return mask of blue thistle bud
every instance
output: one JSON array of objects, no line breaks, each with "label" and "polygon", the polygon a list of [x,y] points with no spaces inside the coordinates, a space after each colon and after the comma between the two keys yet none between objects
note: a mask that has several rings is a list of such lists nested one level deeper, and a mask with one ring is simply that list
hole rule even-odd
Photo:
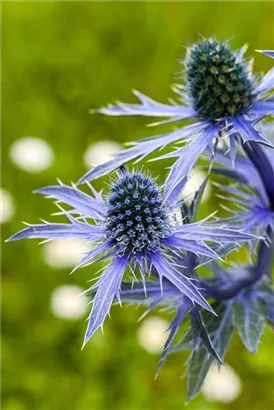
[{"label": "blue thistle bud", "polygon": [[200,119],[215,122],[224,117],[231,117],[243,114],[252,104],[253,99],[252,92],[252,84],[250,80],[246,65],[241,61],[237,61],[237,55],[233,53],[229,46],[226,42],[218,42],[212,38],[196,44],[189,50],[186,61],[186,76],[188,87],[188,91]]},{"label": "blue thistle bud", "polygon": [[[163,201],[159,191],[151,179],[144,176],[140,173],[129,173],[121,175],[116,184],[112,188],[112,192],[109,196],[108,201],[108,208],[106,222],[107,237],[111,239],[114,243],[120,242],[119,250],[123,254],[127,254],[154,249],[155,250],[159,249],[161,239],[170,232],[168,217],[166,211],[162,206]],[[116,206],[114,206],[114,200],[116,200]]]}]

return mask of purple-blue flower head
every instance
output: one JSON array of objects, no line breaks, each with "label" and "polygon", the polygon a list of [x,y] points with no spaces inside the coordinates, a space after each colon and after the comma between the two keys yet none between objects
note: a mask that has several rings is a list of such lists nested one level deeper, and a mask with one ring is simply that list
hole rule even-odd
[{"label": "purple-blue flower head", "polygon": [[17,240],[25,238],[42,238],[47,240],[78,237],[94,244],[92,250],[84,256],[74,269],[93,263],[97,260],[107,259],[108,263],[103,273],[89,291],[97,290],[90,315],[84,343],[86,343],[97,329],[102,326],[114,299],[120,300],[120,286],[125,272],[129,267],[135,281],[138,270],[145,290],[147,276],[153,274],[161,285],[164,278],[192,301],[210,311],[213,311],[190,278],[181,273],[170,255],[177,251],[186,251],[205,256],[211,260],[219,257],[207,243],[240,243],[249,239],[251,235],[221,227],[211,226],[203,221],[187,224],[172,223],[169,215],[177,204],[167,202],[161,190],[150,177],[146,176],[142,173],[130,172],[123,170],[116,181],[112,183],[110,192],[105,198],[91,187],[94,196],[88,195],[74,186],[70,187],[65,185],[45,187],[37,192],[69,205],[73,209],[66,211],[61,211],[68,217],[69,223],[45,223],[37,225],[31,225],[12,236],[9,240]]},{"label": "purple-blue flower head", "polygon": [[[214,167],[213,171],[227,178],[231,181],[234,181],[239,185],[235,187],[220,186],[222,190],[228,193],[228,200],[239,205],[240,209],[233,211],[234,215],[227,220],[231,227],[240,227],[246,231],[255,231],[260,234],[268,236],[266,233],[268,228],[274,232],[274,150],[267,147],[262,147],[252,143],[245,144],[245,151],[249,157],[245,157],[240,154],[235,155],[233,166],[222,150],[217,150],[215,157],[215,161],[224,167]],[[269,133],[269,139],[273,141],[273,128],[272,124],[266,124],[260,128],[264,134]]]},{"label": "purple-blue flower head", "polygon": [[270,142],[255,128],[255,124],[265,116],[274,114],[274,101],[270,94],[274,87],[274,68],[262,77],[255,77],[252,73],[252,61],[244,59],[245,46],[236,52],[232,51],[228,42],[218,42],[213,37],[209,40],[205,39],[187,49],[186,58],[183,62],[183,75],[185,79],[185,84],[176,86],[174,90],[179,95],[180,103],[174,102],[170,105],[159,103],[136,91],[135,95],[139,98],[141,104],[128,104],[120,103],[96,110],[95,112],[109,115],[120,116],[138,115],[152,117],[168,117],[168,120],[158,122],[153,124],[176,123],[185,119],[192,119],[194,123],[179,128],[172,132],[139,141],[133,147],[118,154],[109,162],[94,168],[81,178],[80,183],[92,180],[110,172],[129,161],[143,158],[155,151],[162,148],[171,143],[186,142],[184,146],[159,158],[175,157],[177,160],[171,169],[165,186],[166,196],[172,199],[177,196],[179,191],[185,183],[190,171],[202,153],[208,148],[214,153],[216,147],[224,135],[228,135],[230,142],[230,154],[233,158],[235,151],[235,142],[240,139],[243,143],[250,141],[272,146]]}]

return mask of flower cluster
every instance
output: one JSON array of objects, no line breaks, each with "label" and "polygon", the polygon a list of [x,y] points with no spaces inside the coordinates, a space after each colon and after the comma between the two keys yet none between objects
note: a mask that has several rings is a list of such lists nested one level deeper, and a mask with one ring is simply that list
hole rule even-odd
[{"label": "flower cluster", "polygon": [[[110,161],[92,169],[78,181],[78,185],[86,183],[91,191],[88,195],[76,185],[69,186],[62,183],[40,189],[38,193],[57,200],[61,213],[67,217],[68,223],[45,223],[28,226],[11,237],[10,241],[26,238],[42,238],[47,240],[67,238],[82,238],[93,244],[92,249],[78,262],[75,269],[102,261],[106,264],[104,270],[86,293],[93,302],[84,341],[84,345],[98,328],[102,327],[112,305],[116,303],[131,303],[147,306],[146,314],[162,305],[174,313],[168,338],[164,346],[157,375],[169,354],[187,349],[191,351],[188,367],[188,400],[199,392],[211,364],[215,359],[221,364],[235,329],[249,351],[256,353],[266,321],[274,325],[274,293],[271,283],[271,276],[274,251],[274,136],[271,117],[274,113],[274,68],[261,77],[252,74],[252,61],[244,59],[245,47],[233,52],[229,43],[210,38],[202,40],[187,49],[182,72],[184,83],[174,88],[180,100],[169,105],[159,103],[136,91],[140,104],[117,103],[94,111],[109,115],[137,115],[169,118],[155,124],[180,122],[186,119],[193,121],[167,133],[136,142],[135,146],[119,153]],[[163,185],[159,185],[147,171],[138,172],[124,166],[130,161],[140,159],[172,143],[184,144],[159,158],[176,158]],[[210,174],[214,178],[222,178],[218,185],[220,197],[232,204],[230,216],[220,219],[212,215],[202,220],[197,220],[197,211]],[[203,153],[209,158],[208,174],[190,202],[180,196],[190,172]],[[238,249],[244,244],[249,244],[250,264],[229,266],[224,260],[229,253]],[[106,191],[97,192],[89,182],[116,170],[116,175]],[[191,324],[178,340],[179,330],[186,322]],[[211,274],[204,277],[198,268],[206,266]],[[273,51],[263,49],[261,53],[273,58]],[[65,203],[70,209],[63,209],[59,203]]]}]

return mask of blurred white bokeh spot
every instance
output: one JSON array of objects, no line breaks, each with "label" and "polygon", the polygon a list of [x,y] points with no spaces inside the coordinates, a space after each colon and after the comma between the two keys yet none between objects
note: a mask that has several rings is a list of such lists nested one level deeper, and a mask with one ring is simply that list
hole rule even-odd
[{"label": "blurred white bokeh spot", "polygon": [[67,268],[74,267],[79,260],[89,251],[91,250],[91,245],[83,240],[79,238],[72,238],[70,239],[58,239],[48,242],[43,245],[43,250],[44,258],[47,264],[52,267],[57,268]]},{"label": "blurred white bokeh spot", "polygon": [[31,137],[27,137],[16,140],[11,146],[10,149],[10,157],[15,164],[20,168],[26,171],[31,172],[40,172],[46,169],[52,165],[54,158],[54,154],[52,149],[50,145],[44,140],[39,138]]},{"label": "blurred white bokeh spot", "polygon": [[88,147],[84,154],[84,162],[87,168],[90,168],[93,164],[94,166],[102,164],[112,159],[114,154],[115,154],[123,149],[122,145],[115,141],[107,140],[103,140],[94,143],[88,146]]},{"label": "blurred white bokeh spot", "polygon": [[202,391],[205,397],[209,401],[213,401],[227,403],[234,401],[240,394],[242,390],[242,385],[241,381],[239,377],[236,373],[234,369],[226,364],[219,368],[218,364],[213,364],[210,369],[207,375],[203,386]]},{"label": "blurred white bokeh spot", "polygon": [[164,345],[167,339],[169,334],[168,329],[169,325],[168,321],[156,316],[152,316],[145,319],[141,324],[138,330],[138,336],[137,334],[139,344],[147,351],[150,353],[157,353],[161,352]]},{"label": "blurred white bokeh spot", "polygon": [[263,134],[264,137],[271,141],[273,141],[274,133],[274,125],[272,122],[268,123],[259,122],[256,126],[256,129]]},{"label": "blurred white bokeh spot", "polygon": [[[191,171],[190,176],[185,185],[182,191],[180,196],[187,201],[191,201],[194,197],[195,194],[200,187],[204,181],[206,177],[206,175],[203,171],[195,169]],[[211,192],[211,188],[208,182],[207,184],[203,194],[201,202],[205,202],[206,201],[210,198]]]},{"label": "blurred white bokeh spot", "polygon": [[15,210],[13,199],[10,193],[4,189],[0,188],[0,223],[5,223],[7,222],[13,217]]},{"label": "blurred white bokeh spot", "polygon": [[77,286],[73,285],[63,285],[56,288],[53,292],[51,298],[51,308],[52,312],[55,316],[60,317],[67,319],[75,319],[80,318],[85,315],[88,309],[88,304],[89,300],[86,296],[81,294],[85,291],[83,289]]}]

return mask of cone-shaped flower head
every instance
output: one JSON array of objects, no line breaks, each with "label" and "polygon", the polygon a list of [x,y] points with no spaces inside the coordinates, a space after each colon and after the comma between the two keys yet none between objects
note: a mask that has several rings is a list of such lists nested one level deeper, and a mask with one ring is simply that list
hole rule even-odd
[{"label": "cone-shaped flower head", "polygon": [[237,55],[232,52],[228,44],[224,42],[219,42],[214,39],[205,40],[200,43],[196,44],[188,50],[185,65],[186,71],[187,91],[200,120],[207,120],[215,122],[224,117],[232,117],[244,114],[251,105],[253,101],[252,91],[252,84],[247,66],[241,60],[237,60]]},{"label": "cone-shaped flower head", "polygon": [[125,173],[112,187],[112,191],[107,200],[108,208],[106,222],[106,237],[116,245],[119,254],[133,254],[137,252],[155,251],[159,250],[163,239],[171,234],[171,230],[168,218],[167,211],[163,205],[163,199],[161,194],[153,182],[151,178],[147,177],[140,173],[133,174]]}]

